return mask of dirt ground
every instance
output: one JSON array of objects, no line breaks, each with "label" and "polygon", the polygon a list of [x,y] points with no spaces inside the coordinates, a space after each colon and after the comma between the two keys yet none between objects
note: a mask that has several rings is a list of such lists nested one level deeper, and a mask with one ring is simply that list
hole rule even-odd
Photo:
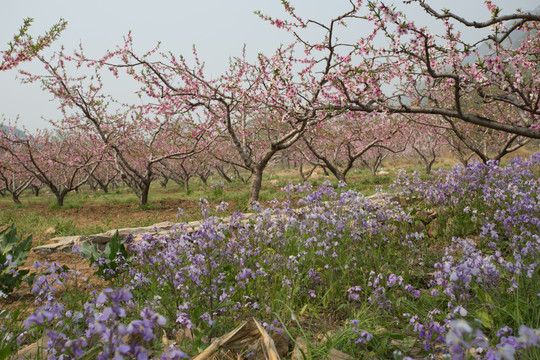
[{"label": "dirt ground", "polygon": [[172,199],[170,200],[159,200],[152,203],[157,209],[141,210],[137,204],[97,204],[87,203],[82,206],[77,208],[57,209],[51,209],[48,204],[33,204],[31,209],[39,212],[44,215],[60,215],[71,220],[78,226],[83,226],[87,227],[94,226],[102,226],[107,220],[114,227],[129,227],[129,224],[144,222],[148,220],[167,221],[176,221],[178,212],[178,208],[198,209],[198,205],[190,201]]}]

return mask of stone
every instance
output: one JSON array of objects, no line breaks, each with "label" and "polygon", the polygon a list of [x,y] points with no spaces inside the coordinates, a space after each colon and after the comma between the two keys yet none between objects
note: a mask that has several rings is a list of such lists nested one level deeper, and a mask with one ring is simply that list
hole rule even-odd
[{"label": "stone", "polygon": [[[78,245],[84,243],[90,243],[96,245],[99,250],[104,250],[106,245],[118,230],[120,238],[124,238],[129,236],[133,236],[134,242],[143,241],[143,234],[149,234],[155,236],[167,235],[173,232],[175,227],[179,225],[171,222],[161,222],[148,227],[124,228],[116,230],[110,230],[106,232],[97,234],[77,236],[59,237],[51,239],[48,244],[39,246],[31,249],[40,254],[50,254],[58,251],[71,252],[73,245]],[[199,232],[201,225],[201,221],[193,221],[183,225],[188,233]],[[249,223],[250,219],[258,215],[254,213],[244,213],[242,217],[238,219],[238,227]],[[385,195],[375,194],[379,201],[386,202]],[[220,220],[225,224],[229,224],[232,218],[228,217]],[[270,220],[278,220],[282,215],[272,215]],[[302,209],[295,209],[294,212],[298,214],[302,213]]]},{"label": "stone", "polygon": [[295,342],[295,345],[292,354],[291,359],[294,360],[304,360],[304,355],[303,357],[302,352],[307,356],[305,357],[309,357],[309,355],[307,349],[307,344],[304,339],[300,338],[296,338],[294,342]]},{"label": "stone", "polygon": [[351,356],[347,354],[337,350],[333,348],[334,349],[331,349],[328,355],[327,359],[332,360],[353,360],[355,359]]},{"label": "stone", "polygon": [[290,346],[292,342],[290,338],[286,333],[282,332],[283,333],[273,332],[271,335],[272,338],[277,351],[280,358],[285,358],[287,354],[288,356]]},{"label": "stone", "polygon": [[439,222],[437,218],[435,218],[430,224],[428,230],[428,236],[432,238],[437,236],[438,235],[440,231],[440,227]]},{"label": "stone", "polygon": [[54,238],[55,242],[48,244],[35,247],[31,250],[39,254],[50,254],[56,252],[72,252],[73,245],[77,245],[81,243],[81,236],[69,236],[62,238]]},{"label": "stone", "polygon": [[47,339],[41,338],[39,340],[33,343],[26,346],[17,352],[16,358],[19,359],[39,359],[39,360],[47,358],[45,348],[46,350],[46,343]]},{"label": "stone", "polygon": [[426,211],[421,210],[416,213],[416,217],[426,225],[428,225],[432,220],[429,213]]},{"label": "stone", "polygon": [[109,242],[112,236],[109,236],[104,233],[100,234],[90,235],[87,235],[81,236],[80,242],[83,243],[88,242],[94,244],[105,244]]},{"label": "stone", "polygon": [[426,228],[426,226],[423,222],[419,220],[415,220],[412,226],[412,230],[415,232],[420,233],[424,232]]}]

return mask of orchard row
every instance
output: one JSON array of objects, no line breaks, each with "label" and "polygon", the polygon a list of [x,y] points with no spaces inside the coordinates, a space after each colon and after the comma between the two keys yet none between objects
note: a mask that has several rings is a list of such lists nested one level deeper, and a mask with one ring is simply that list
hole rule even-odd
[{"label": "orchard row", "polygon": [[[28,22],[3,54],[0,70],[11,69],[30,59],[43,63],[43,70],[40,74],[19,70],[24,82],[37,83],[56,100],[63,116],[51,122],[59,129],[55,132],[40,131],[23,138],[10,131],[2,134],[2,173],[6,189],[14,194],[27,183],[41,184],[52,190],[61,206],[65,194],[91,178],[96,184],[118,175],[137,195],[141,204],[146,204],[151,181],[162,173],[185,177],[211,167],[233,166],[252,175],[250,201],[258,200],[264,170],[280,156],[324,167],[340,180],[346,180],[347,173],[357,161],[377,163],[385,154],[406,151],[417,153],[429,170],[442,144],[447,144],[464,164],[473,156],[486,162],[521,147],[531,138],[540,138],[539,15],[520,11],[504,16],[489,0],[485,4],[493,16],[484,22],[473,23],[449,11],[438,12],[423,1],[412,1],[441,23],[445,30],[439,34],[407,19],[406,15],[377,1],[351,2],[351,10],[326,23],[301,19],[287,1],[283,1],[286,20],[260,15],[263,20],[291,33],[291,43],[280,47],[272,54],[260,54],[252,61],[245,52],[230,60],[229,69],[219,76],[210,77],[195,49],[191,60],[162,51],[158,47],[142,53],[136,50],[130,33],[118,47],[97,58],[87,57],[82,48],[71,53],[61,48],[48,58],[41,51],[55,40],[66,25],[61,21],[44,36],[35,40],[28,36]],[[113,93],[118,84],[128,84],[138,96],[136,101]],[[490,36],[477,35],[477,41],[464,40],[460,28],[474,35],[476,29],[490,29]],[[352,37],[346,25],[360,25],[366,32],[361,38]],[[310,40],[306,32],[314,27],[323,32],[319,41]]]},{"label": "orchard row", "polygon": [[[241,160],[231,143],[223,136],[214,140],[207,146],[198,148],[195,142],[189,150],[179,147],[187,145],[188,139],[174,141],[176,132],[165,131],[153,140],[137,125],[129,131],[117,131],[119,142],[111,149],[90,134],[79,130],[43,131],[19,137],[15,131],[4,131],[0,135],[0,177],[0,192],[4,195],[9,193],[16,204],[20,204],[20,196],[26,190],[31,189],[37,197],[41,188],[47,188],[56,198],[57,205],[62,206],[67,194],[87,184],[93,191],[101,190],[106,193],[121,182],[128,185],[138,197],[141,205],[147,204],[151,182],[159,181],[163,187],[170,180],[182,185],[187,192],[191,179],[198,176],[206,186],[211,175],[218,176],[226,183],[238,179],[246,183],[254,174]],[[405,127],[395,132],[381,121],[373,119],[371,129],[357,130],[358,136],[339,136],[355,129],[360,123],[353,119],[333,119],[318,135],[315,128],[307,130],[299,141],[287,149],[279,152],[268,161],[268,165],[277,162],[298,165],[300,176],[306,181],[316,168],[320,167],[340,181],[347,181],[347,174],[358,165],[369,168],[374,176],[386,157],[401,155],[409,158],[416,157],[424,163],[428,172],[443,149],[454,149],[456,155],[462,154],[451,145],[462,144],[458,138],[450,136],[446,137],[431,133],[417,134],[415,142],[409,142],[404,135]],[[487,145],[481,148],[487,152],[486,158],[493,154],[501,155],[508,150],[506,146],[508,134],[498,133],[498,140],[487,144],[487,139],[477,139]],[[268,145],[262,142],[258,145],[251,142],[247,144],[255,161],[260,160]],[[516,149],[527,143],[528,138],[514,144]],[[385,131],[392,131],[384,139],[376,138]],[[469,152],[462,160],[466,164],[473,153]],[[383,127],[377,132],[374,128],[379,126]],[[415,131],[414,127],[409,127],[407,131]]]}]

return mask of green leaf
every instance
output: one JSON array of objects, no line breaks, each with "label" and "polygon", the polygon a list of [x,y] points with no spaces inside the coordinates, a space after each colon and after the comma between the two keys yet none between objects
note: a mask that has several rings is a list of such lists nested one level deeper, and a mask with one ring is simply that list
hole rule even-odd
[{"label": "green leaf", "polygon": [[[18,270],[19,266],[23,265],[29,254],[32,244],[32,237],[30,236],[21,241],[17,238],[15,226],[12,224],[0,232],[0,263],[4,265],[7,261],[8,265],[0,268],[0,291],[9,294],[15,289],[19,287],[20,283],[27,278],[29,270]],[[8,262],[8,257],[11,259]]]},{"label": "green leaf", "polygon": [[0,348],[0,360],[6,359],[10,358],[8,357],[13,353],[12,346],[11,344]]},{"label": "green leaf", "polygon": [[234,305],[237,303],[233,301],[226,301],[221,303],[214,309],[217,310]]},{"label": "green leaf", "polygon": [[494,321],[492,316],[490,315],[488,311],[484,309],[480,309],[475,312],[476,317],[479,319],[484,327],[490,330],[494,328]]},{"label": "green leaf", "polygon": [[477,295],[480,301],[484,304],[493,304],[493,301],[490,295],[486,292],[480,289],[477,290]]},{"label": "green leaf", "polygon": [[398,340],[402,340],[406,337],[404,336],[406,335],[393,333],[389,333],[385,335],[393,339]]},{"label": "green leaf", "polygon": [[[89,260],[91,264],[97,263],[97,259],[105,259],[99,262],[99,266],[96,274],[109,277],[117,275],[116,271],[119,265],[117,261],[118,254],[122,255],[126,261],[129,261],[127,250],[124,245],[125,239],[120,238],[117,230],[106,245],[104,250],[101,254],[95,245],[85,243],[81,246],[79,251],[85,258]],[[107,270],[114,270],[112,271],[105,271]]]},{"label": "green leaf", "polygon": [[83,243],[79,249],[79,251],[82,255],[85,258],[90,261],[91,264],[93,264],[99,256],[99,254],[96,247],[88,243]]}]

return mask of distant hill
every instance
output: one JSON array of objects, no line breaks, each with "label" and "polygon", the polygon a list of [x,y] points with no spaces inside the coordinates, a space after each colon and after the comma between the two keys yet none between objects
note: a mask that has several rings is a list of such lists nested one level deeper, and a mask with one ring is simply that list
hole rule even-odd
[{"label": "distant hill", "polygon": [[[529,33],[522,31],[515,31],[502,43],[506,45],[510,43],[514,49],[519,47],[524,41]],[[489,53],[488,46],[484,44],[478,48],[479,54],[482,55],[486,55]],[[533,10],[527,12],[531,12],[533,14],[535,14],[540,15],[540,5]]]},{"label": "distant hill", "polygon": [[[527,33],[522,31],[516,31],[510,35],[510,41],[512,42],[513,46],[513,47],[517,47],[522,44],[525,39],[527,35]],[[537,15],[540,15],[540,6],[539,6],[530,12]]]},{"label": "distant hill", "polygon": [[[26,138],[27,136],[24,131],[23,131],[19,129],[15,129],[15,135],[20,138]],[[4,125],[1,125],[1,130],[5,132],[9,131],[9,127]]]}]

